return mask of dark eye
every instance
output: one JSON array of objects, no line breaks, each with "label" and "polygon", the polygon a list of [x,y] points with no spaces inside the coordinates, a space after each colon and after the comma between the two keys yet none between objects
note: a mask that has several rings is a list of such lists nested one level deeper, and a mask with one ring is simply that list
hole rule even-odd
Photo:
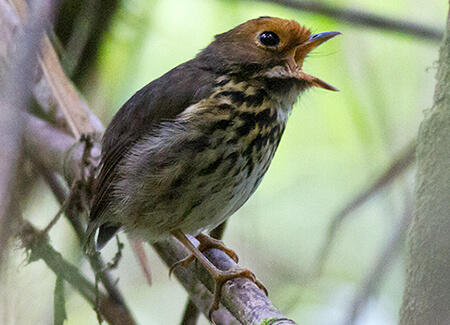
[{"label": "dark eye", "polygon": [[278,35],[272,31],[263,31],[259,36],[259,40],[262,45],[267,46],[275,47],[276,46],[279,44],[280,40]]}]

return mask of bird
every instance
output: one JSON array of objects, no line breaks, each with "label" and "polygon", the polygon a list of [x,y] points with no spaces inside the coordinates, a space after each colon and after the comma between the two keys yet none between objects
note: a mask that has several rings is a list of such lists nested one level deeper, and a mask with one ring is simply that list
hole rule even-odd
[{"label": "bird", "polygon": [[[130,237],[152,243],[164,241],[174,235],[208,271],[215,280],[213,310],[218,308],[221,286],[232,277],[249,277],[264,290],[263,286],[248,269],[220,271],[200,252],[209,247],[219,247],[237,261],[237,254],[204,234],[229,218],[250,198],[261,182],[274,156],[293,106],[301,94],[314,87],[334,91],[338,90],[324,81],[303,71],[303,63],[307,55],[318,46],[341,33],[334,31],[313,34],[311,30],[293,20],[264,16],[245,22],[226,32],[216,35],[213,41],[192,59],[176,67],[136,92],[118,111],[108,126],[102,139],[100,168],[96,177],[87,231],[87,245],[90,252],[100,250],[121,229]],[[186,235],[196,236],[201,245],[197,248]],[[187,265],[194,257],[189,257],[176,264]]]}]

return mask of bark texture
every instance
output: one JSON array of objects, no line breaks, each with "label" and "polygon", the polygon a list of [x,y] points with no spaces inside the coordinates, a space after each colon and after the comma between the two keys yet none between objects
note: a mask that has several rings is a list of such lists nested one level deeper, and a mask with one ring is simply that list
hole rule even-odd
[{"label": "bark texture", "polygon": [[413,222],[409,237],[409,263],[407,269],[405,288],[402,307],[400,313],[400,325],[435,325],[450,324],[450,21],[448,17],[446,32],[441,47],[436,78],[437,82],[435,91],[433,107],[427,111],[419,130],[417,152],[417,169],[415,195],[415,210]]}]

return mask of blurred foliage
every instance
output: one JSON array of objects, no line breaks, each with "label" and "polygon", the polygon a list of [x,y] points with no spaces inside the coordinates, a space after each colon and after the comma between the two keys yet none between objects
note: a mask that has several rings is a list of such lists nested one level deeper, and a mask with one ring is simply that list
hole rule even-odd
[{"label": "blurred foliage", "polygon": [[[65,62],[66,71],[75,83],[77,84],[85,78],[98,55],[98,50],[102,43],[102,35],[108,27],[120,2],[119,0],[64,0],[58,2],[57,11],[58,13],[55,22],[54,31],[69,57],[73,60],[78,61],[76,67],[72,66],[68,67],[72,62]],[[81,53],[70,53],[73,51],[77,52]],[[63,56],[63,60],[68,58]]]},{"label": "blurred foliage", "polygon": [[[388,164],[393,155],[415,137],[424,110],[431,107],[438,45],[389,32],[358,28],[329,19],[258,1],[192,0],[129,0],[122,2],[101,45],[97,72],[84,81],[84,93],[92,109],[107,123],[120,106],[138,89],[177,65],[193,57],[212,40],[213,36],[249,19],[265,15],[293,19],[317,31],[338,30],[344,35],[331,41],[310,55],[305,65],[306,71],[323,79],[340,89],[339,94],[315,89],[302,96],[294,110],[275,159],[259,189],[246,205],[231,218],[225,237],[226,244],[237,251],[242,265],[250,268],[269,289],[271,299],[285,314],[300,324],[336,324],[342,321],[355,292],[393,231],[404,209],[405,196],[412,195],[413,173],[409,173],[364,205],[344,224],[322,276],[318,278],[313,274],[313,267],[331,217],[370,180]],[[154,285],[148,288],[132,253],[126,249],[124,259],[115,273],[129,305],[141,324],[178,324],[187,295],[174,279],[169,281],[166,269],[154,254],[150,253]],[[8,284],[1,290],[9,290],[8,300],[0,303],[9,312],[0,318],[4,324],[47,324],[51,322],[54,276],[42,263],[24,264],[18,250],[12,252],[12,264],[17,263],[8,273]],[[356,9],[438,27],[444,27],[446,8],[443,1],[375,1],[347,0],[330,2],[351,9]],[[377,296],[371,299],[358,324],[396,324],[403,290],[403,253],[389,268]],[[39,225],[45,225],[58,208],[49,195],[43,196],[44,189],[38,188],[25,214]],[[67,304],[68,324],[96,324],[95,312],[76,294],[68,288],[69,295]],[[66,224],[61,221],[51,233],[53,243],[72,263],[85,263],[80,256],[74,256],[72,247],[77,244]],[[113,256],[115,249],[111,243],[105,250],[104,256]]]}]

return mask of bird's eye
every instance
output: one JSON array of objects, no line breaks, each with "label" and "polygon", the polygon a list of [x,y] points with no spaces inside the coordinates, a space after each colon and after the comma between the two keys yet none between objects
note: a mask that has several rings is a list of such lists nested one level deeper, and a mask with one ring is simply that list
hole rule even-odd
[{"label": "bird's eye", "polygon": [[274,47],[278,45],[280,41],[280,40],[278,35],[272,31],[263,31],[259,36],[259,41],[262,45],[267,46]]}]

